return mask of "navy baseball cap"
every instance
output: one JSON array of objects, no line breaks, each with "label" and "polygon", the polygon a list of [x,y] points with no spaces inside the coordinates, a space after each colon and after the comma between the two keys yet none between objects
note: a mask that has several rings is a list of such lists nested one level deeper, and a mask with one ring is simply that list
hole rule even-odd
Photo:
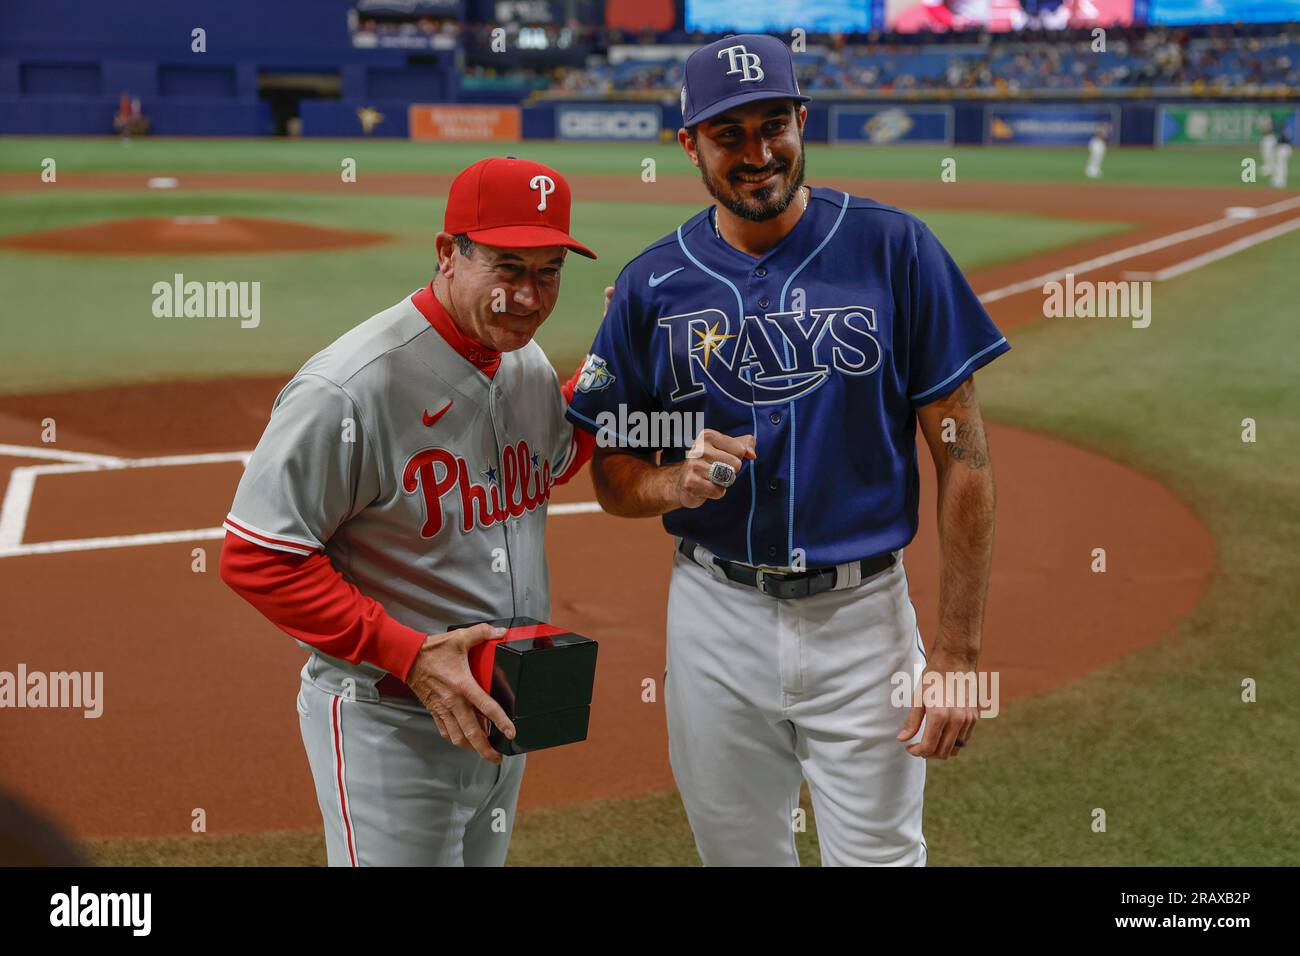
[{"label": "navy baseball cap", "polygon": [[689,127],[741,104],[758,99],[792,98],[802,103],[812,99],[800,93],[791,52],[782,39],[762,34],[740,34],[716,41],[692,53],[685,63],[685,81],[680,95],[684,126]]}]

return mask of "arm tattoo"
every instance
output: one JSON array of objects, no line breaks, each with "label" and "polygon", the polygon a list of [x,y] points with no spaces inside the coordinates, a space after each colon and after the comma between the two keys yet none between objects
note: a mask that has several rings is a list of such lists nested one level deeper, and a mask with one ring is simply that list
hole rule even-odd
[{"label": "arm tattoo", "polygon": [[[978,398],[973,380],[969,378],[940,403],[935,404],[931,413],[931,429],[941,429],[939,435],[949,461],[964,463],[969,470],[987,469],[991,464]],[[936,459],[937,467],[941,463]]]},{"label": "arm tattoo", "polygon": [[972,446],[955,443],[949,446],[949,454],[953,459],[964,462],[972,470],[977,470],[986,467],[988,463],[987,455]]},{"label": "arm tattoo", "polygon": [[986,467],[989,463],[986,440],[981,421],[963,421],[957,424],[955,438],[947,444],[948,455],[954,460],[964,462],[972,471]]}]

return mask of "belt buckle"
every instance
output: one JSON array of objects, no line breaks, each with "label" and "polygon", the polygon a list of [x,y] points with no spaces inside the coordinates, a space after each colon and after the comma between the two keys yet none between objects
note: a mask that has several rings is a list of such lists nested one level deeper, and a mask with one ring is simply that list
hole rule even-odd
[{"label": "belt buckle", "polygon": [[[782,570],[766,569],[762,567],[755,567],[755,587],[763,594],[779,599],[788,599],[792,597],[807,596],[788,592],[782,586],[798,583],[792,576],[790,572]],[[772,585],[770,590],[767,582],[770,577]]]},{"label": "belt buckle", "polygon": [[787,576],[785,572],[769,567],[757,566],[755,570],[756,577],[755,586],[763,594],[777,598],[784,596],[774,591],[779,590],[779,585],[785,583]]}]

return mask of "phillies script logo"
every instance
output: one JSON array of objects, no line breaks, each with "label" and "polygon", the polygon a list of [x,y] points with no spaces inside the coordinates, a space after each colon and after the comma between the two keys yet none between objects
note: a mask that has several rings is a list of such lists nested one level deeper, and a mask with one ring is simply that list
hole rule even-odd
[{"label": "phillies script logo", "polygon": [[[423,538],[433,538],[443,525],[442,498],[454,488],[459,490],[462,515],[461,531],[466,534],[477,527],[488,527],[534,510],[548,500],[552,482],[550,461],[539,462],[539,456],[531,453],[526,442],[521,440],[517,445],[507,446],[502,454],[500,483],[493,481],[486,487],[471,480],[469,466],[465,459],[447,450],[435,447],[419,451],[409,459],[403,470],[403,488],[407,494],[422,493],[427,516],[420,533]],[[488,474],[495,478],[495,469],[489,469]]]}]

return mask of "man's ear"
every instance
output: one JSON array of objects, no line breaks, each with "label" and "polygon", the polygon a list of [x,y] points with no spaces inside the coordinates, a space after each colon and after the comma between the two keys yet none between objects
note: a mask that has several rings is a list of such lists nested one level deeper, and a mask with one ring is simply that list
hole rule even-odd
[{"label": "man's ear", "polygon": [[679,128],[677,136],[680,144],[694,166],[699,167],[698,151],[696,142],[691,139],[688,132],[685,128]]},{"label": "man's ear", "polygon": [[435,248],[437,263],[437,271],[446,276],[451,276],[454,271],[454,262],[456,251],[456,246],[452,234],[445,232],[439,232],[435,238]]}]

